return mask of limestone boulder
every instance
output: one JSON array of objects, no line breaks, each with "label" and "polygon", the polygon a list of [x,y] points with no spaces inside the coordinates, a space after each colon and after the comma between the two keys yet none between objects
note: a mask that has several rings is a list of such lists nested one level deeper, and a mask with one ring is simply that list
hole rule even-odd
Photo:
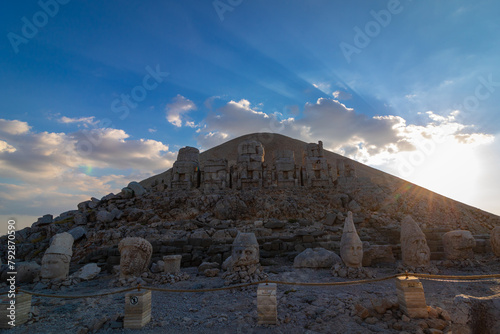
[{"label": "limestone boulder", "polygon": [[101,269],[96,263],[91,263],[87,264],[72,275],[70,275],[74,278],[77,278],[83,280],[90,280],[94,278],[100,273]]},{"label": "limestone boulder", "polygon": [[342,262],[341,258],[335,253],[331,251],[327,250],[323,248],[308,248],[295,257],[293,266],[296,268],[331,268],[334,264]]},{"label": "limestone boulder", "polygon": [[99,210],[96,217],[97,220],[103,223],[109,223],[113,221],[115,217],[115,216],[113,213],[109,212],[106,210]]},{"label": "limestone boulder", "polygon": [[442,238],[446,259],[451,260],[466,260],[474,258],[474,254],[473,250],[476,244],[476,242],[470,231],[462,230],[457,230],[453,231],[450,231],[444,234]]},{"label": "limestone boulder", "polygon": [[491,232],[490,237],[490,242],[493,253],[498,257],[500,257],[500,226],[496,226]]},{"label": "limestone boulder", "polygon": [[133,193],[134,191],[134,196],[141,196],[146,193],[146,191],[144,187],[137,182],[135,181],[133,181],[128,184],[127,188],[132,189]]},{"label": "limestone boulder", "polygon": [[199,273],[203,273],[208,269],[214,269],[219,268],[219,263],[215,262],[204,262],[199,266],[198,267],[198,271]]},{"label": "limestone boulder", "polygon": [[41,267],[36,262],[32,261],[30,262],[20,262],[16,264],[16,269],[17,273],[16,278],[16,283],[32,283],[35,279],[39,277]]},{"label": "limestone boulder", "polygon": [[121,189],[121,197],[125,199],[128,199],[134,197],[134,192],[131,188],[125,187]]},{"label": "limestone boulder", "polygon": [[72,235],[74,239],[74,241],[77,241],[84,237],[86,235],[86,231],[83,227],[79,226],[68,231],[68,233]]}]

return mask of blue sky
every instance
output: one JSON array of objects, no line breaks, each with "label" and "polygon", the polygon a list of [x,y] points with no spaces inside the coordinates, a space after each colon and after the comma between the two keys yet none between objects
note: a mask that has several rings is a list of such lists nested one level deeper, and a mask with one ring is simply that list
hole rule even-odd
[{"label": "blue sky", "polygon": [[132,180],[139,180],[168,169],[175,159],[178,148],[188,145],[206,149],[240,135],[257,131],[277,132],[307,141],[323,140],[325,147],[453,198],[500,215],[500,179],[497,171],[500,160],[499,130],[500,72],[498,57],[500,53],[500,3],[493,1],[306,1],[108,1],[44,0],[8,3],[0,14],[0,146],[0,218],[14,217],[27,226],[44,213],[56,214],[74,208],[80,201],[118,191]]}]

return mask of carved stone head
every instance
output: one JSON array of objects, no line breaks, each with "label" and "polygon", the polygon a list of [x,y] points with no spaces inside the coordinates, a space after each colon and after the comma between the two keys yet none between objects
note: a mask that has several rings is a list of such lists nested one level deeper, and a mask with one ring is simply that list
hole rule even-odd
[{"label": "carved stone head", "polygon": [[42,259],[42,264],[40,273],[41,279],[65,279],[69,272],[69,266],[72,254],[72,247],[74,240],[73,236],[67,232],[63,232],[54,236],[50,245],[46,251]]},{"label": "carved stone head", "polygon": [[135,237],[129,237],[121,240],[118,246],[120,253],[120,278],[138,277],[147,270],[152,254],[152,246],[146,239]]},{"label": "carved stone head", "polygon": [[427,244],[425,235],[417,224],[409,214],[403,220],[401,224],[401,237],[400,241],[401,243],[402,261],[404,265],[416,267],[425,267],[430,265],[430,250]]},{"label": "carved stone head", "polygon": [[46,253],[42,259],[42,264],[41,268],[40,275],[42,279],[65,279],[69,272],[69,266],[71,257],[67,255],[61,254],[56,254]]},{"label": "carved stone head", "polygon": [[340,250],[340,254],[343,261],[346,266],[351,267],[362,267],[363,251],[363,246],[361,241],[357,233],[353,220],[352,212],[348,211],[348,216],[345,221],[344,228],[341,240]]},{"label": "carved stone head", "polygon": [[470,231],[460,230],[456,230],[448,232],[443,235],[443,243],[446,259],[451,260],[460,260],[473,259],[474,255],[473,249],[476,244],[476,242]]},{"label": "carved stone head", "polygon": [[259,262],[260,256],[258,243],[254,233],[238,233],[232,245],[232,262],[233,266],[246,266],[260,263]]}]

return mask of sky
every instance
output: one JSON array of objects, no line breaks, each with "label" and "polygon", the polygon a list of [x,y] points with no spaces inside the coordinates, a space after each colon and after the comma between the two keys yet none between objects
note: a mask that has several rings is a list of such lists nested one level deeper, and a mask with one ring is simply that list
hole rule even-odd
[{"label": "sky", "polygon": [[500,143],[500,61],[500,3],[496,1],[435,0],[343,1],[318,0],[302,1],[217,0],[213,1],[126,1],[29,0],[5,3],[0,14],[0,222],[0,233],[5,233],[8,219],[15,219],[19,228],[31,225],[39,217],[75,209],[79,202],[117,192],[131,181],[138,181],[167,170],[174,163],[179,147],[192,146],[204,150],[250,132],[275,132],[308,142],[323,141],[325,148],[397,176],[444,195],[495,214],[500,214]]}]

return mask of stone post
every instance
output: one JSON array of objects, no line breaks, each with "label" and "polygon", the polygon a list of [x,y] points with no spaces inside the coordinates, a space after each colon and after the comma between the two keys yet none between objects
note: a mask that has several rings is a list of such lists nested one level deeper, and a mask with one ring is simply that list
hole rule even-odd
[{"label": "stone post", "polygon": [[258,324],[268,324],[277,325],[277,296],[276,298],[277,287],[276,283],[263,283],[258,285],[257,294],[257,302]]},{"label": "stone post", "polygon": [[164,273],[169,274],[176,274],[180,273],[180,268],[182,257],[181,255],[166,255],[168,256],[163,256],[164,266]]},{"label": "stone post", "polygon": [[412,276],[405,277],[396,277],[396,283],[398,302],[401,309],[405,314],[411,318],[427,318],[428,314],[424,291],[421,283],[416,277]]},{"label": "stone post", "polygon": [[12,307],[10,301],[12,300],[7,295],[3,296],[0,300],[0,328],[13,328],[12,323],[12,319],[8,316],[14,313],[15,317],[14,324],[16,326],[26,323],[28,320],[28,315],[31,309],[32,294],[18,293],[15,296],[15,311],[11,312],[8,307]]},{"label": "stone post", "polygon": [[142,290],[144,291],[126,293],[125,298],[125,309],[124,324],[124,328],[136,329],[140,329],[146,325],[151,319],[151,291],[147,290]]}]

